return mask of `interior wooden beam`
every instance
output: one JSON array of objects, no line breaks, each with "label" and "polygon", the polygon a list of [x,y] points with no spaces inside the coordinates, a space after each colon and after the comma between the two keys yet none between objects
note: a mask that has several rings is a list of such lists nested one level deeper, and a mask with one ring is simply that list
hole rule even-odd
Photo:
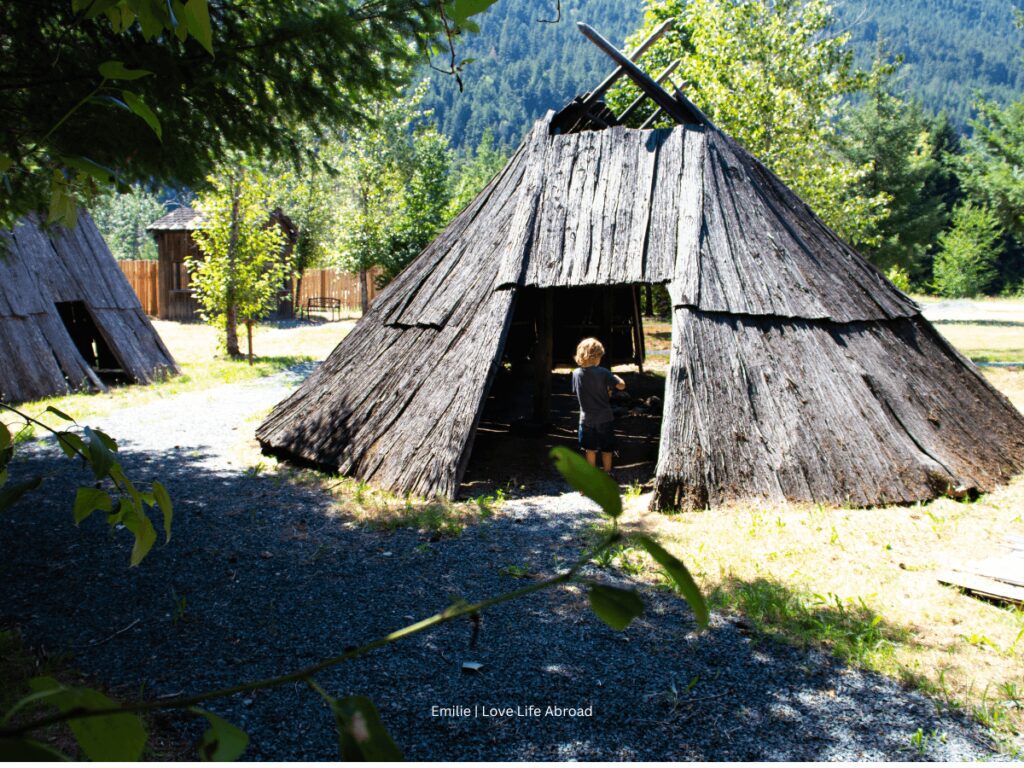
[{"label": "interior wooden beam", "polygon": [[551,422],[552,373],[553,363],[554,311],[554,291],[549,289],[542,292],[542,296],[539,303],[537,319],[537,340],[534,352],[534,420],[541,424],[547,424]]}]

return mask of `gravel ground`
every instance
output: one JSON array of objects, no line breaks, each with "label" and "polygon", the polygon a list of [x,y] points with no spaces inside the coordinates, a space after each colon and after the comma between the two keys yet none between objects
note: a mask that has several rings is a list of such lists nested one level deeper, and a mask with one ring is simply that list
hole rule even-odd
[{"label": "gravel ground", "polygon": [[[278,401],[302,375],[300,371],[147,404],[97,422],[121,441],[123,465],[138,480],[162,479],[176,501],[174,536],[168,547],[156,547],[139,569],[128,569],[129,536],[110,532],[102,519],[89,520],[76,530],[69,519],[73,487],[85,479],[81,470],[34,445],[23,451],[11,473],[46,472],[44,488],[0,520],[0,547],[5,554],[0,620],[19,623],[28,641],[52,653],[68,652],[71,665],[115,687],[160,696],[201,690],[290,671],[442,609],[456,595],[475,600],[524,585],[501,570],[510,564],[546,576],[579,551],[587,524],[598,519],[595,506],[575,493],[507,501],[494,516],[454,538],[434,542],[416,531],[374,532],[334,515],[324,494],[231,466],[231,455],[252,430],[251,417]],[[714,616],[711,632],[697,634],[685,604],[665,593],[646,591],[649,612],[623,633],[613,632],[592,616],[581,593],[563,588],[497,607],[485,615],[475,648],[468,621],[444,626],[320,675],[318,681],[334,694],[370,695],[408,759],[424,760],[973,760],[994,755],[983,727],[959,717],[939,714],[931,701],[882,677],[844,667],[826,655],[752,640],[736,620]],[[336,760],[332,718],[320,700],[301,685],[226,698],[209,707],[251,732],[248,759]],[[923,753],[912,746],[911,736],[920,729],[926,736]],[[583,708],[584,714],[560,716],[547,707]],[[465,660],[484,664],[476,675],[459,670]],[[489,715],[488,708],[517,708],[520,712]]]}]

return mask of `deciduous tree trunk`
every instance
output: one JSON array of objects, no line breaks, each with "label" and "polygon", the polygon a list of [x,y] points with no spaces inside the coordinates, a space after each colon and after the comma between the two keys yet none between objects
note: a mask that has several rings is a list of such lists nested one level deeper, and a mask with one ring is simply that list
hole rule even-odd
[{"label": "deciduous tree trunk", "polygon": [[248,363],[252,367],[254,358],[253,353],[253,329],[254,321],[248,318],[245,322],[247,331],[248,353]]},{"label": "deciduous tree trunk", "polygon": [[368,313],[369,305],[369,295],[367,282],[368,276],[368,269],[361,267],[359,271],[360,291],[361,311],[364,316]]},{"label": "deciduous tree trunk", "polygon": [[237,334],[237,310],[235,294],[235,262],[237,254],[239,219],[239,191],[236,187],[232,187],[232,197],[231,230],[228,249],[227,262],[226,311],[226,346],[227,354],[233,358],[241,357]]}]

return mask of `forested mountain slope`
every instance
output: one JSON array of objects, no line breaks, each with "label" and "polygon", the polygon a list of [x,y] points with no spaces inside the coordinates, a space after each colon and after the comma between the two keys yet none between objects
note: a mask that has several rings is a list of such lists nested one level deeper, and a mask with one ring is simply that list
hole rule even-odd
[{"label": "forested mountain slope", "polygon": [[866,0],[843,0],[837,3],[838,14],[852,34],[859,61],[867,65],[874,54],[880,36],[888,50],[900,53],[905,57],[901,72],[905,87],[932,111],[945,110],[956,124],[963,126],[972,115],[971,106],[976,90],[986,97],[1005,103],[1024,91],[1024,34],[1013,27],[1013,8],[1024,8],[1024,0],[899,0],[883,3]]},{"label": "forested mountain slope", "polygon": [[[475,146],[488,127],[501,145],[516,144],[530,124],[548,108],[557,108],[579,92],[595,85],[610,68],[608,60],[576,30],[575,21],[588,21],[618,45],[642,22],[642,0],[562,0],[562,17],[560,23],[542,23],[537,20],[554,18],[556,0],[500,0],[478,19],[481,32],[459,43],[458,58],[474,58],[464,72],[465,91],[460,94],[453,78],[431,71],[432,84],[425,105],[433,109],[438,127],[457,146]],[[1024,90],[1024,67],[1021,62],[1024,35],[1013,27],[1013,7],[1024,8],[1024,0],[899,0],[882,4],[870,0],[835,0],[842,28],[850,30],[860,60],[869,63],[881,36],[889,50],[904,54],[903,83],[930,111],[946,110],[958,125],[966,124],[975,90],[1004,102]]]}]

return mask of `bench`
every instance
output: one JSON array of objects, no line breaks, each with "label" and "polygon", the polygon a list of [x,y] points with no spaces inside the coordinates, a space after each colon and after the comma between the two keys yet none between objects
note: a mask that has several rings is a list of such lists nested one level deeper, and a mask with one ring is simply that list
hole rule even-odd
[{"label": "bench", "polygon": [[337,298],[327,297],[308,297],[304,308],[300,309],[300,314],[304,311],[306,319],[310,319],[311,312],[316,311],[330,311],[332,320],[340,319],[341,307],[341,300]]}]

